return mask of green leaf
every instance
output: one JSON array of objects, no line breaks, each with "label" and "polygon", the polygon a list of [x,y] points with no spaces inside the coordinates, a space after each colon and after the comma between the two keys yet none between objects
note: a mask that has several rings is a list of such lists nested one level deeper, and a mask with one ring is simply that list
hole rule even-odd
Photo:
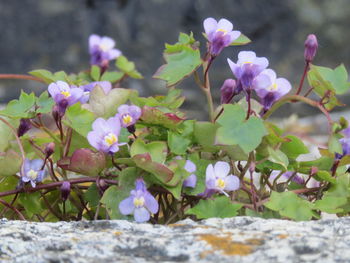
[{"label": "green leaf", "polygon": [[100,86],[96,86],[90,93],[89,104],[83,106],[92,112],[98,117],[108,118],[116,114],[119,106],[126,103],[132,93],[136,92],[129,89],[116,88],[111,90],[107,95],[104,91]]},{"label": "green leaf", "polygon": [[163,163],[164,163],[168,152],[166,143],[165,142],[157,141],[152,142],[147,144],[140,139],[136,139],[131,146],[130,150],[130,154],[132,157],[138,154],[140,154],[149,153],[151,157],[154,162]]},{"label": "green leaf", "polygon": [[104,193],[100,201],[102,203],[105,205],[108,211],[111,218],[112,219],[126,219],[127,217],[120,214],[119,209],[119,203],[130,195],[130,190],[128,189],[119,188],[115,186],[110,186]]},{"label": "green leaf", "polygon": [[22,161],[21,157],[18,153],[11,149],[7,150],[9,151],[4,152],[0,152],[0,177],[15,175],[18,171],[19,172],[21,167]]},{"label": "green leaf", "polygon": [[[19,177],[15,176],[5,176],[7,177],[0,178],[0,192],[3,192],[11,190],[15,190],[17,185],[18,185],[19,179]],[[12,201],[13,197],[13,196],[9,195],[11,196],[5,196],[0,198],[2,199],[9,203]]]},{"label": "green leaf", "polygon": [[19,201],[29,215],[35,214],[39,214],[42,210],[42,208],[40,202],[40,193],[38,192],[34,192],[30,193],[20,193],[19,196]]},{"label": "green leaf", "polygon": [[199,49],[193,45],[193,36],[185,36],[185,34],[181,33],[179,38],[179,42],[173,45],[166,45],[166,48],[164,52],[164,57],[166,64],[161,66],[154,75],[153,77],[159,79],[165,80],[167,82],[167,86],[172,86],[176,84],[194,72],[203,62],[201,59]]},{"label": "green leaf", "polygon": [[278,150],[274,150],[273,148],[269,147],[268,146],[268,151],[269,155],[268,160],[274,163],[280,164],[284,169],[285,170],[287,170],[288,164],[289,166],[289,162],[288,158],[282,151]]},{"label": "green leaf", "polygon": [[[7,126],[4,122],[0,121],[0,152],[3,152],[7,150],[10,145],[10,142],[15,139],[15,137],[10,127]],[[6,117],[2,117],[7,121],[14,127],[18,127],[19,124],[19,120],[17,119],[11,119]]]},{"label": "green leaf", "polygon": [[170,149],[172,153],[179,155],[185,154],[191,142],[192,141],[184,137],[179,134],[174,132],[168,131],[168,144]]},{"label": "green leaf", "polygon": [[36,105],[39,107],[36,110],[37,113],[47,113],[51,112],[53,107],[55,103],[53,99],[50,96],[49,98],[48,92],[44,91],[40,96],[41,97],[36,98]]},{"label": "green leaf", "polygon": [[41,79],[46,83],[49,84],[55,81],[54,78],[54,74],[47,70],[43,69],[37,69],[39,70],[34,70],[29,72],[30,75],[37,77]]},{"label": "green leaf", "polygon": [[242,34],[241,35],[229,45],[233,46],[237,46],[246,45],[252,42],[251,41],[247,36],[246,36]]},{"label": "green leaf", "polygon": [[156,108],[144,106],[142,110],[142,115],[141,117],[142,123],[150,125],[158,125],[172,130],[176,130],[177,126],[183,122],[183,119],[173,113],[165,113],[160,110]]},{"label": "green leaf", "polygon": [[284,192],[280,193],[272,191],[272,193],[269,201],[263,205],[272,210],[277,211],[283,216],[297,221],[309,220],[316,215],[312,210],[313,209],[313,205],[307,201],[301,198],[293,192]]},{"label": "green leaf", "polygon": [[325,181],[333,183],[336,183],[336,179],[333,177],[331,175],[328,171],[318,171],[314,176],[314,178],[318,181]]},{"label": "green leaf", "polygon": [[85,137],[87,136],[88,132],[92,130],[92,124],[95,119],[95,117],[93,113],[83,108],[82,108],[80,103],[76,103],[68,108],[65,114],[66,120],[64,120],[64,124],[68,125],[81,135]]},{"label": "green leaf", "polygon": [[119,56],[116,61],[116,67],[129,76],[136,79],[141,79],[142,77],[142,75],[136,70],[134,62],[129,61],[125,56]]},{"label": "green leaf", "polygon": [[295,159],[301,154],[305,154],[309,153],[309,150],[308,149],[302,141],[297,137],[292,135],[289,135],[284,138],[286,138],[290,141],[282,143],[280,150],[286,154],[290,159]]},{"label": "green leaf", "polygon": [[233,204],[228,197],[224,196],[219,196],[214,199],[215,200],[210,199],[204,200],[200,200],[198,204],[194,207],[186,211],[186,214],[191,214],[195,215],[198,219],[205,219],[214,217],[223,218],[228,218],[237,216],[239,208],[240,210],[242,206],[241,204]]},{"label": "green leaf", "polygon": [[89,201],[89,207],[97,207],[98,204],[100,200],[100,195],[99,190],[96,184],[94,183],[90,185],[88,189],[84,194],[84,201],[85,199],[88,203]]},{"label": "green leaf", "polygon": [[101,80],[102,81],[110,81],[112,83],[116,82],[122,79],[125,74],[126,73],[120,72],[106,72],[102,75]]},{"label": "green leaf", "polygon": [[22,90],[19,100],[13,100],[8,103],[5,109],[0,111],[0,115],[2,115],[13,118],[28,118],[33,117],[34,113],[32,110],[35,104],[36,99],[34,93],[28,94],[23,91]]},{"label": "green leaf", "polygon": [[253,151],[261,142],[263,136],[267,134],[263,121],[259,118],[255,117],[251,117],[247,120],[245,120],[246,113],[245,112],[240,105],[230,105],[226,104],[224,107],[224,111],[217,121],[221,126],[217,131],[216,136],[217,144],[228,145],[238,145],[246,153]]},{"label": "green leaf", "polygon": [[157,179],[161,182],[167,185],[174,186],[178,183],[173,181],[172,181],[174,174],[172,170],[171,170],[166,166],[160,163],[154,162],[151,157],[152,156],[148,153],[143,153],[145,154],[138,154],[134,155],[132,159],[138,167],[154,175],[156,179]]},{"label": "green leaf", "polygon": [[90,74],[92,79],[95,81],[99,81],[100,79],[101,74],[101,70],[99,66],[93,65],[91,68]]},{"label": "green leaf", "polygon": [[206,151],[213,152],[218,151],[218,146],[215,146],[215,142],[216,132],[219,126],[219,125],[209,122],[196,122],[194,125],[194,134],[195,142],[202,146],[204,151]]},{"label": "green leaf", "polygon": [[342,137],[338,134],[333,134],[329,137],[328,146],[328,151],[331,153],[337,153],[341,154],[343,153],[342,146],[339,141],[339,139]]},{"label": "green leaf", "polygon": [[346,213],[350,212],[350,206],[349,208],[350,198],[350,179],[349,174],[344,174],[336,178],[336,182],[331,184],[331,186],[328,191],[324,192],[322,199],[315,202],[315,208],[328,213]]}]

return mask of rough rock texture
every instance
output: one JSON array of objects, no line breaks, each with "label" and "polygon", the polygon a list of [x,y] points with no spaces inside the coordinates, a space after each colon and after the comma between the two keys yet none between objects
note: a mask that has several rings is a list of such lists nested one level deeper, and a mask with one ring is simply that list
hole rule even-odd
[{"label": "rough rock texture", "polygon": [[258,218],[244,217],[238,217],[229,219],[210,219],[198,223],[188,220],[167,226],[144,224],[137,224],[126,221],[116,221],[37,223],[1,220],[0,225],[0,262],[157,262],[257,262],[261,263],[266,262],[350,262],[350,231],[349,226],[350,218],[346,218],[308,222],[293,222],[281,220],[266,220]]}]

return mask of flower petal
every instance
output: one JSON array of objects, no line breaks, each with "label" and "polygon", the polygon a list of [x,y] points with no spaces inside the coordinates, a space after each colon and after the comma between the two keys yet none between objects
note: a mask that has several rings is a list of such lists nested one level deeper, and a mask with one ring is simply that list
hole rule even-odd
[{"label": "flower petal", "polygon": [[144,193],[145,203],[145,207],[153,214],[157,213],[159,208],[158,202],[156,200],[147,190],[145,194]]},{"label": "flower petal", "polygon": [[183,183],[183,187],[188,187],[195,188],[197,181],[197,176],[195,174],[191,174],[190,176],[185,179]]},{"label": "flower petal", "polygon": [[187,160],[184,167],[185,170],[190,173],[194,173],[196,170],[196,166],[192,161],[188,160]]},{"label": "flower petal", "polygon": [[233,27],[233,24],[228,20],[223,18],[221,19],[220,19],[217,25],[217,29],[222,29],[226,31],[227,31],[227,33],[232,31]]},{"label": "flower petal", "polygon": [[120,50],[116,49],[112,49],[108,51],[108,59],[111,60],[115,59],[121,55],[122,53]]},{"label": "flower petal", "polygon": [[150,218],[150,214],[148,210],[146,208],[142,207],[140,208],[136,208],[134,211],[134,217],[135,221],[140,223],[145,222],[147,222]]},{"label": "flower petal", "polygon": [[126,215],[132,214],[135,208],[133,201],[134,198],[131,196],[123,200],[119,203],[119,210],[121,214]]},{"label": "flower petal", "polygon": [[225,182],[225,186],[224,190],[229,191],[234,191],[238,189],[239,189],[240,185],[240,182],[238,177],[233,175],[231,175],[227,176],[224,180]]},{"label": "flower petal", "polygon": [[230,37],[230,43],[231,43],[238,38],[240,38],[238,37],[242,34],[241,33],[240,31],[232,31],[228,33]]},{"label": "flower petal", "polygon": [[210,18],[205,19],[203,23],[204,29],[207,36],[211,33],[211,32],[216,31],[217,27],[217,22],[214,18],[210,17]]},{"label": "flower petal", "polygon": [[255,52],[251,51],[242,51],[240,52],[239,52],[238,56],[238,60],[237,64],[241,64],[240,65],[247,62],[251,62],[251,63],[255,61],[256,57],[256,56]]},{"label": "flower petal", "polygon": [[112,38],[105,36],[103,38],[102,36],[100,43],[100,47],[103,47],[103,49],[108,50],[112,49],[115,45],[115,41]]},{"label": "flower petal", "polygon": [[206,169],[206,181],[213,180],[215,180],[215,173],[214,168],[212,164],[209,164]]},{"label": "flower petal", "polygon": [[220,178],[224,178],[225,177],[229,174],[230,170],[230,165],[226,162],[219,161],[215,164],[214,168],[215,176]]}]

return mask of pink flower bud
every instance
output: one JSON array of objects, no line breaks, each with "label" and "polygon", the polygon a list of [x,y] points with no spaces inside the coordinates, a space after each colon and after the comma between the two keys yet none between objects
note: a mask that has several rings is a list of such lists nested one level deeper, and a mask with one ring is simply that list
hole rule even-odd
[{"label": "pink flower bud", "polygon": [[318,42],[316,36],[313,34],[309,34],[305,42],[305,44],[304,57],[307,62],[311,62],[314,58],[316,54],[318,46]]},{"label": "pink flower bud", "polygon": [[61,197],[63,201],[66,201],[68,198],[70,194],[71,189],[71,185],[70,182],[66,181],[64,181],[61,186],[60,189],[61,193]]},{"label": "pink flower bud", "polygon": [[236,81],[232,79],[226,79],[223,84],[221,88],[221,104],[226,104],[230,102],[234,95],[234,91],[236,86]]},{"label": "pink flower bud", "polygon": [[46,158],[48,158],[54,153],[55,149],[55,143],[51,142],[52,143],[48,143],[46,146],[44,151],[46,155]]}]

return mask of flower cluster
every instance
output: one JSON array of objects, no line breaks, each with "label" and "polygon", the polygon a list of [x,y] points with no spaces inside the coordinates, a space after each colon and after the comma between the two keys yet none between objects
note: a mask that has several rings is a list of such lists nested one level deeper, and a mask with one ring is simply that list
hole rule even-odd
[{"label": "flower cluster", "polygon": [[44,161],[41,159],[35,159],[33,160],[25,159],[23,166],[23,169],[24,173],[21,177],[21,182],[24,183],[30,182],[31,186],[35,188],[37,183],[41,182],[44,178],[46,174],[46,170],[44,168]]}]

